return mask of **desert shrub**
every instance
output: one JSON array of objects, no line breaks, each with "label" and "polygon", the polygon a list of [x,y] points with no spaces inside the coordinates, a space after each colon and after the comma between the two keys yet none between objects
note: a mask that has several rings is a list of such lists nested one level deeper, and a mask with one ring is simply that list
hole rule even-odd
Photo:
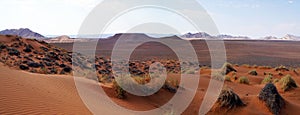
[{"label": "desert shrub", "polygon": [[72,70],[72,68],[68,66],[67,66],[63,68],[63,71],[67,73],[70,73]]},{"label": "desert shrub", "polygon": [[43,67],[42,66],[39,72],[41,74],[47,74],[48,72],[47,68]]},{"label": "desert shrub", "polygon": [[165,84],[175,87],[179,87],[179,81],[178,80],[173,78],[170,78],[166,80]]},{"label": "desert shrub", "polygon": [[298,87],[295,81],[292,77],[291,75],[286,75],[285,77],[281,78],[279,82],[277,83],[279,83],[281,88],[283,91],[287,91],[293,88],[297,88]]},{"label": "desert shrub", "polygon": [[48,48],[41,46],[40,49],[46,52],[50,51],[49,50]]},{"label": "desert shrub", "polygon": [[7,46],[5,44],[1,43],[0,44],[0,49],[5,49]]},{"label": "desert shrub", "polygon": [[38,68],[40,67],[40,64],[35,62],[30,61],[30,62],[27,63],[27,64],[29,67]]},{"label": "desert shrub", "polygon": [[13,48],[7,48],[8,52],[9,55],[13,55],[17,56],[21,54],[20,53],[17,49]]},{"label": "desert shrub", "polygon": [[162,88],[167,90],[168,91],[172,93],[176,93],[177,92],[177,88],[167,83],[165,83]]},{"label": "desert shrub", "polygon": [[260,66],[257,68],[262,69],[271,69],[273,67],[269,66]]},{"label": "desert shrub", "polygon": [[115,94],[117,98],[122,99],[126,98],[126,91],[120,87],[116,81],[114,79],[113,84],[113,88],[115,92]]},{"label": "desert shrub", "polygon": [[178,80],[173,78],[170,78],[166,80],[165,83],[162,88],[167,90],[168,91],[172,93],[176,93],[177,92],[177,88],[179,88],[179,81]]},{"label": "desert shrub", "polygon": [[245,67],[250,68],[252,67],[248,64],[243,64],[242,66]]},{"label": "desert shrub", "polygon": [[231,65],[233,64],[227,63],[226,63],[222,66],[221,71],[222,69],[222,74],[228,75],[227,74],[231,72],[233,71],[236,72],[238,71]]},{"label": "desert shrub", "polygon": [[184,73],[189,74],[195,74],[195,70],[191,69],[188,70]]},{"label": "desert shrub", "polygon": [[134,76],[136,77],[132,77],[137,83],[143,85],[149,82],[150,80],[151,79],[147,80],[146,78],[139,76]]},{"label": "desert shrub", "polygon": [[289,71],[289,69],[285,66],[282,65],[277,67],[276,66],[275,71]]},{"label": "desert shrub", "polygon": [[239,78],[238,81],[239,83],[244,84],[249,84],[249,79],[247,77],[243,76]]},{"label": "desert shrub", "polygon": [[273,76],[269,75],[265,77],[261,83],[262,84],[272,83],[272,77]]},{"label": "desert shrub", "polygon": [[247,73],[251,75],[257,76],[258,74],[256,70],[251,70]]},{"label": "desert shrub", "polygon": [[273,83],[276,83],[280,81],[280,80],[276,78],[276,79],[273,80]]},{"label": "desert shrub", "polygon": [[218,108],[224,108],[228,110],[238,107],[242,106],[246,106],[245,105],[237,94],[235,94],[231,89],[225,88],[227,89],[223,89],[220,94],[217,100],[216,104]]},{"label": "desert shrub", "polygon": [[29,67],[25,65],[21,65],[18,67],[22,70],[29,70]]},{"label": "desert shrub", "polygon": [[282,108],[285,104],[284,99],[281,97],[276,88],[272,83],[268,83],[270,84],[266,84],[264,88],[261,91],[258,97],[259,97],[259,100],[263,101],[270,111],[275,115],[279,115]]},{"label": "desert shrub", "polygon": [[278,72],[279,77],[280,76],[281,76],[285,75],[281,72]]},{"label": "desert shrub", "polygon": [[264,72],[264,75],[269,75],[273,76],[274,75],[270,72]]},{"label": "desert shrub", "polygon": [[299,75],[298,71],[295,69],[292,71],[297,75]]},{"label": "desert shrub", "polygon": [[235,71],[234,73],[233,71],[232,75],[232,79],[233,77],[234,81],[238,80],[238,78]]},{"label": "desert shrub", "polygon": [[251,66],[254,68],[258,68],[258,66],[256,65]]},{"label": "desert shrub", "polygon": [[231,77],[227,75],[225,77],[225,81],[227,81],[231,82]]},{"label": "desert shrub", "polygon": [[97,76],[99,82],[103,83],[107,83],[105,82],[110,81],[110,77],[107,75],[99,75],[101,76]]},{"label": "desert shrub", "polygon": [[25,49],[22,50],[27,53],[32,52],[31,48],[28,46],[26,46]]},{"label": "desert shrub", "polygon": [[225,77],[226,76],[222,73],[224,72],[213,72],[211,76],[212,78],[213,79],[221,81],[224,81]]}]

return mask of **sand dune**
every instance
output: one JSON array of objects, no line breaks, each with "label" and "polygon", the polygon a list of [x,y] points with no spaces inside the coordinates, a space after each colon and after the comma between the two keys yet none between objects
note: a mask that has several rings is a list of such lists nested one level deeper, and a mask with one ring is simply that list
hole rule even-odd
[{"label": "sand dune", "polygon": [[0,92],[1,90],[0,97],[0,114],[61,114],[91,114],[87,108],[84,105],[77,93],[73,78],[72,76],[47,75],[33,74],[25,72],[10,69],[10,68],[6,67],[1,64],[0,67],[0,85],[1,83]]},{"label": "sand dune", "polygon": [[[87,108],[81,99],[76,89],[74,79],[72,76],[60,75],[48,75],[34,74],[18,70],[15,70],[1,64],[0,67],[0,85],[1,83],[0,92],[0,114],[75,114],[92,114]],[[258,76],[253,76],[247,75],[250,80],[250,84],[248,85],[231,82],[225,82],[225,86],[232,88],[241,98],[246,104],[246,106],[229,111],[225,114],[260,114],[267,115],[271,114],[264,104],[258,100],[257,96],[264,85],[259,84],[261,76],[262,76],[264,71],[274,71],[274,69],[263,70],[258,68]],[[163,105],[172,98],[172,93],[162,90],[157,94],[147,97],[140,97],[132,95],[128,95],[128,98],[123,100],[114,97],[113,90],[109,87],[105,87],[104,90],[111,100],[121,106],[134,111],[144,111],[153,109]],[[202,69],[201,74],[200,83],[195,96],[192,102],[184,112],[184,115],[198,114],[201,103],[207,90],[207,88],[210,78],[210,69]],[[282,112],[282,114],[293,114],[300,112],[299,107],[300,109],[300,89],[298,88],[288,92],[280,92],[280,93],[287,103]],[[103,102],[103,98],[97,98],[106,94],[99,95],[98,89],[99,84],[93,84],[89,81],[84,80],[81,82],[86,90],[87,91],[97,92],[93,97],[98,97],[89,99],[90,100],[95,100],[99,102]],[[253,69],[253,67],[250,68],[246,67],[236,67],[239,76],[246,75],[245,71]],[[299,77],[291,72],[286,72],[283,74],[290,74],[294,76],[295,80],[299,83]],[[211,111],[207,114],[224,114],[224,111]],[[100,107],[109,107],[105,101]],[[175,74],[170,76],[180,79],[178,75]]]}]

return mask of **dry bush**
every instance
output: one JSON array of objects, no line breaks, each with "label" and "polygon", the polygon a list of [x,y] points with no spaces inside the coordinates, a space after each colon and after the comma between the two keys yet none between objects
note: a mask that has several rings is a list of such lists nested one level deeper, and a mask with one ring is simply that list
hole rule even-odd
[{"label": "dry bush", "polygon": [[115,92],[116,97],[120,99],[125,99],[126,97],[126,91],[120,87],[118,83],[114,80],[113,83],[113,88]]},{"label": "dry bush", "polygon": [[257,76],[258,74],[256,70],[251,70],[247,73],[250,75],[252,75]]},{"label": "dry bush", "polygon": [[261,91],[259,95],[259,99],[265,103],[265,104],[271,112],[275,115],[279,115],[282,108],[285,104],[284,99],[281,97],[276,88],[272,83],[268,83],[270,84],[266,84],[264,88]]},{"label": "dry bush", "polygon": [[226,76],[222,73],[224,72],[220,72],[216,71],[218,72],[213,72],[211,76],[211,78],[219,81],[224,81],[225,77]]},{"label": "dry bush", "polygon": [[231,82],[231,77],[227,75],[225,77],[225,81]]},{"label": "dry bush", "polygon": [[227,75],[229,73],[233,71],[236,72],[238,71],[232,66],[233,65],[229,63],[225,63],[222,67],[221,69],[222,73],[223,74]]},{"label": "dry bush", "polygon": [[276,66],[275,71],[289,71],[289,69],[285,66],[282,65],[277,67]]},{"label": "dry bush", "polygon": [[226,88],[222,90],[217,100],[215,108],[219,108],[220,109],[225,108],[223,109],[229,110],[233,109],[237,107],[245,106],[245,105],[237,94],[234,93],[231,89],[227,88]]},{"label": "dry bush", "polygon": [[270,75],[269,75],[265,77],[261,83],[262,84],[272,83],[272,78],[274,78]]},{"label": "dry bush", "polygon": [[249,84],[249,79],[247,77],[243,76],[239,78],[238,81],[239,83],[244,84]]},{"label": "dry bush", "polygon": [[285,77],[281,78],[279,82],[278,82],[280,86],[280,87],[283,91],[287,91],[293,88],[297,88],[298,87],[295,81],[292,77],[291,75],[286,75]]}]

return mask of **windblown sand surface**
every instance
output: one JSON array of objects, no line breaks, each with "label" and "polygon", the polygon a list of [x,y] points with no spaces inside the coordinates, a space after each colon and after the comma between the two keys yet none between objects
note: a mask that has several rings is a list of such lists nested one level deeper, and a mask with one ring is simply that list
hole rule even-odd
[{"label": "windblown sand surface", "polygon": [[33,74],[16,70],[13,70],[1,64],[0,67],[0,85],[1,83],[0,92],[1,90],[0,97],[0,114],[61,114],[91,114],[85,106],[78,95],[76,89],[73,78],[72,76],[47,75]]},{"label": "windblown sand surface", "polygon": [[[91,114],[84,104],[81,100],[76,90],[73,77],[71,76],[47,75],[33,74],[21,71],[11,69],[2,65],[0,67],[0,85],[1,83],[0,92],[0,114],[77,114]],[[273,69],[263,70],[265,69],[258,69],[258,76],[251,76],[246,74],[246,71],[254,68],[242,67],[236,67],[238,71],[237,76],[246,75],[250,78],[250,84],[246,85],[233,82],[225,82],[226,86],[232,88],[241,98],[247,105],[247,106],[228,111],[227,114],[271,114],[261,101],[258,100],[257,95],[264,85],[260,85],[260,83],[263,78],[262,76],[263,72],[268,71],[275,73]],[[171,93],[161,90],[160,92],[149,97],[140,97],[132,95],[128,95],[128,98],[123,100],[115,98],[112,90],[108,87],[103,87],[107,94],[113,101],[122,106],[129,109],[141,111],[150,110],[158,107],[164,104],[172,97]],[[196,95],[193,100],[193,101],[183,114],[197,114],[199,110],[200,105],[207,90],[207,88],[210,78],[210,70],[204,68],[201,73],[200,83]],[[280,93],[287,102],[287,106],[283,109],[282,114],[294,114],[300,112],[300,89],[299,88],[286,92],[279,91]],[[300,83],[299,77],[291,72],[286,72],[283,74],[289,74],[293,75],[296,82]],[[212,111],[207,114],[220,114],[225,111]],[[173,77],[179,78],[179,76],[174,74]],[[91,88],[98,86],[88,87]]]}]

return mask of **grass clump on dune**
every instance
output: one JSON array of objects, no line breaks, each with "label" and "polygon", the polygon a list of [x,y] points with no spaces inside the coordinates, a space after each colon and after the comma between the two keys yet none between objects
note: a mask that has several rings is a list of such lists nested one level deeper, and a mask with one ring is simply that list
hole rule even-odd
[{"label": "grass clump on dune", "polygon": [[257,76],[258,74],[256,70],[251,70],[247,73],[251,75]]},{"label": "grass clump on dune", "polygon": [[225,89],[223,89],[220,94],[215,105],[215,108],[222,109],[222,108],[228,110],[230,110],[237,107],[245,106],[245,105],[237,94],[232,91],[231,89],[227,88]]},{"label": "grass clump on dune", "polygon": [[272,83],[272,78],[274,78],[270,75],[269,75],[265,77],[261,83],[262,84]]},{"label": "grass clump on dune", "polygon": [[225,81],[231,82],[231,77],[227,75],[225,77]]},{"label": "grass clump on dune", "polygon": [[279,115],[281,111],[282,108],[284,107],[285,103],[284,99],[282,98],[278,92],[276,87],[271,83],[266,84],[265,86],[260,92],[258,96],[259,100],[263,101],[265,104],[265,105],[269,110],[271,112],[275,115]]},{"label": "grass clump on dune", "polygon": [[213,72],[211,76],[213,80],[214,79],[220,81],[224,81],[225,77],[226,76],[222,73],[224,72],[215,71],[217,72]]},{"label": "grass clump on dune", "polygon": [[282,65],[277,67],[276,66],[275,71],[289,71],[289,69],[285,66]]},{"label": "grass clump on dune", "polygon": [[225,63],[222,67],[221,69],[222,73],[222,74],[226,75],[231,72],[233,71],[236,72],[238,71],[233,67],[233,65],[229,63]]},{"label": "grass clump on dune", "polygon": [[244,84],[249,84],[249,79],[247,77],[243,76],[239,78],[238,81],[239,83]]},{"label": "grass clump on dune", "polygon": [[278,83],[279,83],[280,87],[283,91],[287,91],[293,88],[297,88],[298,87],[295,81],[292,77],[291,75],[286,75],[286,76],[280,79]]},{"label": "grass clump on dune", "polygon": [[115,92],[117,98],[121,99],[125,99],[126,98],[126,94],[125,96],[126,92],[125,90],[120,87],[122,86],[119,86],[119,85],[114,79],[113,84],[113,88]]}]

